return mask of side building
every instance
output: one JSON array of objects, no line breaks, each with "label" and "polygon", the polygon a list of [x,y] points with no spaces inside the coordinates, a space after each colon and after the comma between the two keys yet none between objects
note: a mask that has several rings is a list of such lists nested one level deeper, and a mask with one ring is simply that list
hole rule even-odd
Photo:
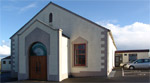
[{"label": "side building", "polygon": [[139,59],[150,58],[150,50],[148,49],[142,49],[138,50],[119,50],[115,52],[115,65],[116,67],[120,66],[121,63],[121,66],[126,63],[129,62],[136,61],[134,60]]},{"label": "side building", "polygon": [[2,59],[1,60],[1,72],[10,72],[11,70],[11,56],[8,56]]}]

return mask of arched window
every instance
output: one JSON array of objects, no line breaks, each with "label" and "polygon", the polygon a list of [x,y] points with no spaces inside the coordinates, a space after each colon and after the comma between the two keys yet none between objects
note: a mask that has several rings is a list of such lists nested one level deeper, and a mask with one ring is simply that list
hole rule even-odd
[{"label": "arched window", "polygon": [[41,44],[43,43],[38,42],[38,43],[33,44],[31,48],[30,49],[30,56],[46,56],[47,54],[46,48],[45,45]]},{"label": "arched window", "polygon": [[51,23],[53,19],[53,16],[51,12],[49,15],[49,22]]}]

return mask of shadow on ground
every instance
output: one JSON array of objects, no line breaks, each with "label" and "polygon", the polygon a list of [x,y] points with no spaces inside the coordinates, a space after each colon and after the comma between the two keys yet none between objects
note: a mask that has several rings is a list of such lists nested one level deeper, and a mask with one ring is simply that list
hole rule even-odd
[{"label": "shadow on ground", "polygon": [[0,82],[10,82],[17,81],[17,78],[11,78],[11,73],[9,72],[1,72],[0,77]]}]

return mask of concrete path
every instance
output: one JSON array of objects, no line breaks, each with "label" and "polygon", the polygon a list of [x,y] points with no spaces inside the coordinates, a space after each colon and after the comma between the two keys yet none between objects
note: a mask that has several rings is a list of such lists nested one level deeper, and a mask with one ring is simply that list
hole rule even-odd
[{"label": "concrete path", "polygon": [[111,71],[116,71],[116,72],[114,76],[115,77],[122,77],[122,68],[118,67],[115,68]]},{"label": "concrete path", "polygon": [[112,71],[108,77],[111,78],[115,76],[116,71],[114,71],[116,70]]}]

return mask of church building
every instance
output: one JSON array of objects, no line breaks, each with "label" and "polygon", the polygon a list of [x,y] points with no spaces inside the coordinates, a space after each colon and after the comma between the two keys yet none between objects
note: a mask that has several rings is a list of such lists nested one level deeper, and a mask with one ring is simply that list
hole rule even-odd
[{"label": "church building", "polygon": [[46,6],[30,20],[19,30],[10,38],[11,40],[11,73],[12,77],[17,78],[19,79],[17,80],[25,80],[29,79],[38,80],[57,81],[61,81],[68,78],[69,76],[76,77],[81,77],[102,76],[107,77],[110,73],[115,65],[114,64],[115,52],[117,48],[116,47],[112,34],[110,30],[95,23],[62,7],[52,2],[51,2]]}]

